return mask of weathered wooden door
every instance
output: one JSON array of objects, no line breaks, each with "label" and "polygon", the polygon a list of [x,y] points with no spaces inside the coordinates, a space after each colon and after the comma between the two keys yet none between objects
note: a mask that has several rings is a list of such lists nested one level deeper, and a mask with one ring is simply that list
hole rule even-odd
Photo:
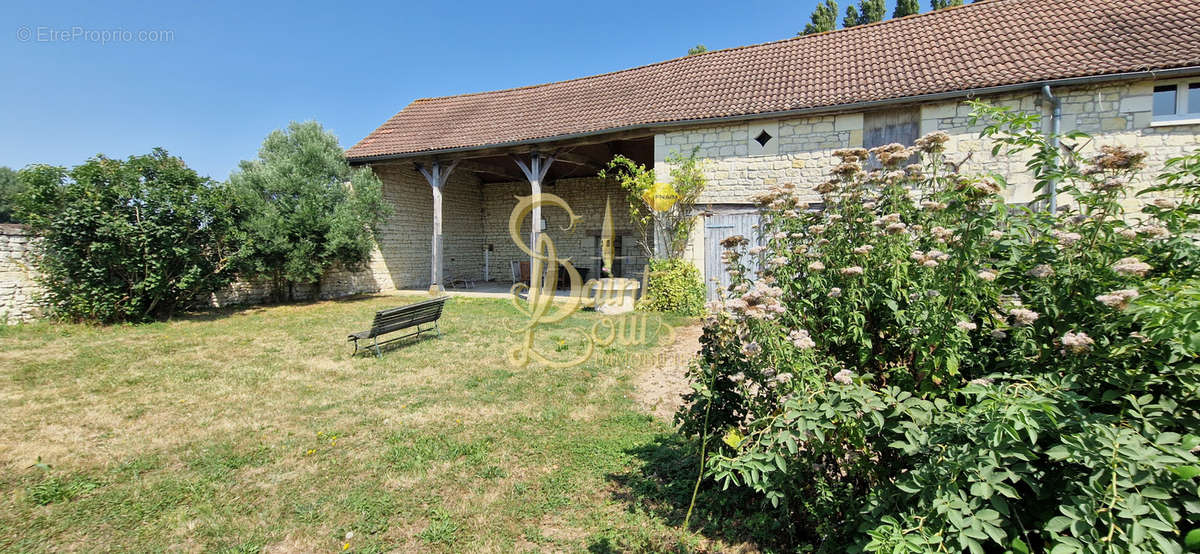
[{"label": "weathered wooden door", "polygon": [[[705,218],[704,240],[705,250],[705,265],[704,270],[708,300],[715,300],[718,296],[717,291],[725,289],[730,285],[730,277],[721,255],[725,248],[721,246],[721,241],[731,236],[740,235],[749,240],[751,246],[759,244],[759,214],[748,206],[717,211]],[[757,260],[750,256],[744,256],[743,260],[752,270],[757,270]]]}]

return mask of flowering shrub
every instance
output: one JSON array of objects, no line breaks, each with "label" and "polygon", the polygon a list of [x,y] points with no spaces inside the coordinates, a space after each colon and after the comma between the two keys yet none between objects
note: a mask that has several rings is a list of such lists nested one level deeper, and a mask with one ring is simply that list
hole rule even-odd
[{"label": "flowering shrub", "polygon": [[[1051,182],[1073,201],[1057,214],[1009,209],[1001,198],[1005,176],[962,174],[942,132],[924,136],[913,145],[839,150],[832,178],[816,187],[825,209],[810,211],[794,185],[781,185],[756,199],[762,210],[759,247],[743,236],[722,243],[733,282],[721,300],[709,305],[700,362],[691,372],[694,390],[677,416],[685,434],[722,436],[706,457],[706,475],[721,486],[750,489],[762,495],[760,509],[789,526],[788,540],[819,551],[1178,552],[1200,538],[1196,428],[1200,430],[1200,305],[1195,214],[1200,213],[1200,152],[1172,161],[1149,192],[1164,196],[1147,203],[1142,214],[1124,214],[1121,202],[1142,168],[1145,153],[1103,145],[1094,157],[1084,157],[1090,138],[1076,134],[1062,137],[1065,155],[1050,147],[1031,116],[978,104],[975,114],[995,121],[985,132],[1009,153],[1032,150],[1029,167],[1044,198]],[[881,167],[870,172],[862,167],[872,154]]]}]

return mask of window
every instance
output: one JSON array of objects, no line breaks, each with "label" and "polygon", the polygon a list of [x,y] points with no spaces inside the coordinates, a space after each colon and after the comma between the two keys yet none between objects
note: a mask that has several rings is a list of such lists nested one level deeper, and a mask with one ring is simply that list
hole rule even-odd
[{"label": "window", "polygon": [[[911,146],[919,136],[920,126],[920,109],[901,109],[876,112],[871,112],[864,114],[863,148],[869,149],[893,143],[897,143],[907,146]],[[879,164],[873,157],[867,167],[878,168]]]},{"label": "window", "polygon": [[1187,124],[1200,123],[1200,82],[1177,82],[1173,83],[1156,85],[1153,90],[1152,114],[1153,113],[1152,125]]},{"label": "window", "polygon": [[748,137],[747,146],[749,156],[755,156],[774,155],[778,153],[779,143],[779,130],[777,121],[769,121],[765,122],[755,122],[748,125]]},{"label": "window", "polygon": [[1177,106],[1177,85],[1167,85],[1165,86],[1157,86],[1154,88],[1153,103],[1153,114],[1155,117],[1175,115]]}]

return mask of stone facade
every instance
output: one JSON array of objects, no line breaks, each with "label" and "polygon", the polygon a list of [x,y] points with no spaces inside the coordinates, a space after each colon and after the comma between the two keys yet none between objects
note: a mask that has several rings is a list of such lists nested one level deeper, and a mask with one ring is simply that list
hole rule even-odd
[{"label": "stone facade", "polygon": [[36,271],[33,265],[35,239],[24,226],[12,224],[0,224],[0,320],[7,324],[12,324],[31,321],[37,318],[40,312],[36,299],[42,290],[36,282]]},{"label": "stone facade", "polygon": [[[1161,171],[1166,160],[1193,150],[1200,145],[1200,124],[1158,125],[1152,120],[1152,97],[1155,81],[1137,81],[1055,89],[1053,93],[1061,99],[1062,108],[1061,132],[1081,131],[1092,135],[1095,140],[1087,144],[1082,152],[1086,155],[1094,154],[1098,146],[1115,144],[1147,151],[1147,168],[1139,175],[1143,186]],[[1005,197],[1011,202],[1028,202],[1033,198],[1032,179],[1023,166],[1028,156],[991,156],[992,143],[978,136],[985,126],[983,121],[971,126],[969,119],[971,108],[964,102],[945,102],[922,105],[921,110],[921,134],[941,129],[952,135],[947,149],[960,157],[971,154],[963,170],[974,172],[993,171],[1012,177]],[[1050,103],[1038,92],[995,96],[985,99],[995,104],[1043,115],[1044,131],[1050,128]],[[1126,200],[1127,208],[1134,209],[1143,201],[1131,197]]]},{"label": "stone facade", "polygon": [[[847,113],[667,130],[655,136],[655,165],[661,179],[666,179],[668,155],[698,149],[698,156],[707,159],[705,172],[710,184],[700,204],[747,204],[751,197],[773,184],[790,182],[809,190],[828,178],[828,170],[835,164],[831,153],[839,148],[864,146],[864,113]],[[1053,91],[1062,101],[1061,132],[1079,130],[1090,134],[1096,139],[1086,145],[1083,154],[1092,155],[1100,145],[1115,144],[1143,150],[1149,154],[1141,185],[1145,184],[1159,172],[1167,159],[1189,152],[1200,146],[1200,124],[1168,124],[1152,120],[1152,97],[1155,81],[1146,80],[1057,88]],[[964,101],[946,101],[888,108],[915,110],[919,115],[919,135],[938,130],[950,133],[949,161],[964,161],[964,172],[998,172],[1010,178],[1005,200],[1016,203],[1029,202],[1034,197],[1033,180],[1024,167],[1029,155],[991,155],[992,141],[979,136],[986,122],[970,123],[971,107]],[[1041,114],[1045,131],[1050,127],[1050,105],[1039,89],[984,97],[988,102],[1018,110]],[[691,258],[703,269],[702,254],[705,248],[701,225],[693,235]],[[770,148],[756,148],[752,140],[764,130],[777,140]],[[1127,198],[1127,209],[1136,213],[1145,198]],[[813,192],[812,201],[820,200]]]},{"label": "stone facade", "polygon": [[[699,204],[747,203],[751,197],[773,184],[788,182],[816,184],[826,179],[827,172],[833,165],[830,151],[862,144],[862,114],[845,114],[801,118],[788,120],[736,124],[712,127],[685,128],[655,135],[655,167],[660,180],[669,179],[667,157],[677,153],[686,154],[695,149],[698,157],[705,159],[705,172],[709,183]],[[767,154],[753,155],[754,139],[764,127],[778,131],[772,135],[778,144]]]},{"label": "stone facade", "polygon": [[[457,169],[451,176],[443,193],[443,234],[444,276],[448,285],[455,277],[482,281],[486,264],[488,279],[499,282],[512,282],[512,261],[529,260],[509,235],[508,222],[518,197],[531,194],[528,182],[482,183],[470,172]],[[426,180],[409,165],[381,164],[373,168],[384,183],[384,197],[394,211],[381,228],[379,246],[369,267],[374,280],[383,289],[426,288],[430,283],[432,224],[432,192]],[[544,184],[543,192],[561,196],[582,219],[571,233],[563,230],[568,222],[568,214],[556,208],[542,207],[542,218],[546,221],[545,232],[555,243],[559,257],[570,258],[575,266],[591,268],[590,277],[595,277],[599,265],[595,258],[595,237],[600,235],[606,199],[611,200],[616,232],[624,238],[633,234],[624,193],[617,185],[590,177],[560,179]],[[529,234],[528,218],[521,226],[521,236],[527,243]],[[625,253],[636,253],[632,240],[623,240]]]},{"label": "stone facade", "polygon": [[[379,164],[373,168],[383,183],[383,195],[392,212],[380,228],[378,247],[370,263],[370,271],[381,290],[429,287],[431,275],[433,200],[431,187],[422,175],[410,164]],[[484,265],[482,220],[483,188],[475,175],[465,171],[453,171],[443,190],[443,228],[444,278],[448,281],[453,278],[469,276],[478,279],[482,274]]]},{"label": "stone facade", "polygon": [[[852,113],[768,121],[765,126],[778,126],[777,151],[760,156],[748,153],[756,129],[765,125],[761,122],[682,128],[655,135],[655,168],[665,168],[668,154],[698,149],[698,155],[708,160],[706,170],[710,185],[700,203],[747,203],[752,196],[771,184],[789,182],[811,188],[828,178],[828,171],[833,165],[832,152],[838,148],[863,146],[863,113]],[[1180,155],[1200,145],[1200,124],[1159,125],[1152,121],[1152,80],[1056,88],[1053,92],[1062,99],[1061,132],[1083,131],[1096,137],[1083,152],[1090,155],[1098,145],[1120,144],[1149,152],[1144,178],[1153,178],[1168,158]],[[994,171],[1012,177],[1006,195],[1010,202],[1027,202],[1033,197],[1032,182],[1023,167],[1028,156],[991,155],[992,142],[979,136],[986,122],[970,123],[971,107],[964,101],[948,101],[909,106],[919,110],[919,134],[940,130],[950,133],[951,162],[970,156],[963,169],[973,172]],[[1042,114],[1045,131],[1050,127],[1050,106],[1038,90],[998,95],[983,98],[997,105]]]},{"label": "stone facade", "polygon": [[[554,194],[563,198],[577,215],[582,218],[571,233],[563,229],[569,224],[567,213],[557,208],[542,207],[542,218],[546,223],[544,233],[552,239],[560,258],[569,258],[576,268],[589,268],[587,279],[598,277],[601,263],[596,257],[596,240],[601,234],[606,202],[610,202],[615,234],[621,238],[622,251],[616,255],[638,257],[641,253],[634,241],[634,228],[629,216],[626,194],[618,185],[594,177],[561,179],[551,182],[543,187],[543,193]],[[484,185],[484,216],[481,227],[485,232],[483,246],[489,245],[493,248],[490,257],[490,276],[497,281],[508,281],[512,279],[511,262],[528,261],[529,257],[514,242],[509,233],[508,222],[518,196],[529,196],[529,183],[514,182]],[[530,239],[528,218],[521,228],[521,236],[525,243]],[[636,259],[637,268],[631,268],[638,272],[643,261]]]}]

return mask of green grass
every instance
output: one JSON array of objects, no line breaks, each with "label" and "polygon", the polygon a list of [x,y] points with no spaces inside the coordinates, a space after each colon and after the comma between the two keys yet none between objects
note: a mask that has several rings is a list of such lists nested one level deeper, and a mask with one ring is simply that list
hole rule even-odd
[{"label": "green grass", "polygon": [[[568,369],[509,367],[504,358],[524,317],[505,300],[454,298],[447,304],[440,337],[407,342],[380,358],[352,356],[342,337],[367,325],[373,311],[417,298],[371,297],[350,300],[206,313],[154,325],[101,327],[44,323],[0,329],[0,409],[5,426],[0,435],[0,551],[341,551],[346,544],[350,551],[656,551],[722,547],[678,530],[682,482],[658,483],[651,464],[672,435],[668,425],[636,411],[630,396],[637,355],[651,350],[638,346],[600,348],[591,362]],[[553,356],[563,339],[574,347],[600,315],[581,313],[540,334],[539,348]]]}]

